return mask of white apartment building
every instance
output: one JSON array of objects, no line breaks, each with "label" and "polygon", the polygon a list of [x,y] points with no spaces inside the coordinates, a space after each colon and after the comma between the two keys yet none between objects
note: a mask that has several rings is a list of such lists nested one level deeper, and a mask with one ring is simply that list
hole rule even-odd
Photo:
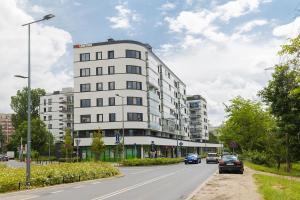
[{"label": "white apartment building", "polygon": [[191,140],[201,142],[209,140],[208,120],[207,113],[207,103],[205,99],[200,95],[195,95],[191,96],[188,96],[187,99],[189,109],[189,113],[190,121],[189,119],[190,124],[189,129],[190,127]]},{"label": "white apartment building", "polygon": [[53,93],[49,93],[44,96],[40,97],[40,106],[39,111],[41,120],[43,120],[46,125],[48,130],[52,133],[56,142],[64,140],[64,136],[66,128],[69,128],[72,132],[73,128],[73,88],[62,88],[62,91],[54,91]]},{"label": "white apartment building", "polygon": [[199,147],[202,145],[191,142],[181,142],[190,140],[189,118],[186,95],[186,85],[153,53],[150,45],[135,41],[127,40],[117,40],[110,39],[106,42],[88,44],[74,45],[74,132],[81,142],[79,144],[82,148],[90,146],[92,141],[92,133],[99,128],[103,130],[105,134],[105,141],[107,145],[114,145],[114,138],[117,133],[122,133],[123,117],[122,107],[124,110],[125,146],[138,146],[139,152],[139,156],[143,157],[145,152],[145,148],[153,142],[163,147],[159,150],[161,154],[168,156],[170,154],[174,153],[174,148],[178,146],[178,140],[183,147]]}]

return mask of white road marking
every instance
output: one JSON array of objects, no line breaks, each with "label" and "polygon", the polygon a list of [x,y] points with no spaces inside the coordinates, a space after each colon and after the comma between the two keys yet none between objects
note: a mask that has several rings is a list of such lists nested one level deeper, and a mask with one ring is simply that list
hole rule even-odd
[{"label": "white road marking", "polygon": [[144,182],[139,183],[135,185],[124,188],[108,194],[98,197],[91,199],[92,200],[104,200],[109,198],[120,194],[126,192],[140,187],[146,185],[160,180],[166,178],[175,174],[179,171],[183,171],[181,170],[179,170],[168,174],[157,177]]},{"label": "white road marking", "polygon": [[63,190],[59,190],[57,191],[49,192],[53,194],[59,193],[65,191]]},{"label": "white road marking", "polygon": [[97,181],[99,182],[93,182],[90,184],[94,184],[92,185],[103,183],[101,182]]},{"label": "white road marking", "polygon": [[74,189],[78,189],[84,187],[83,185],[81,185],[73,187]]}]

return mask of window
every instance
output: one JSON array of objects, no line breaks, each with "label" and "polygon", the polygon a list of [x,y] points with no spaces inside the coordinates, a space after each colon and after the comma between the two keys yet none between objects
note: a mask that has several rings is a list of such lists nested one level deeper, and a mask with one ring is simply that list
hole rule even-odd
[{"label": "window", "polygon": [[83,77],[90,76],[90,68],[82,68],[84,69],[80,69],[80,76]]},{"label": "window", "polygon": [[91,115],[80,115],[81,123],[91,123]]},{"label": "window", "polygon": [[114,51],[108,51],[108,59],[113,59],[114,57]]},{"label": "window", "polygon": [[89,99],[81,99],[80,102],[80,107],[91,107],[91,100]]},{"label": "window", "polygon": [[44,105],[46,105],[46,99],[44,99]]},{"label": "window", "polygon": [[142,83],[141,82],[131,81],[127,81],[127,89],[129,89],[142,90]]},{"label": "window", "polygon": [[46,121],[46,116],[44,116],[44,121]]},{"label": "window", "polygon": [[44,108],[44,112],[46,112],[46,108]]},{"label": "window", "polygon": [[142,105],[142,98],[140,97],[127,97],[127,105]]},{"label": "window", "polygon": [[97,122],[103,122],[103,114],[97,114]]},{"label": "window", "polygon": [[132,74],[141,74],[141,67],[139,66],[126,65],[126,72]]},{"label": "window", "polygon": [[199,103],[197,102],[190,102],[190,108],[199,108]]},{"label": "window", "polygon": [[132,58],[141,59],[141,52],[140,51],[132,50],[126,50],[126,58]]},{"label": "window", "polygon": [[108,66],[108,74],[115,74],[115,67],[113,66]]},{"label": "window", "polygon": [[127,113],[127,120],[130,121],[143,121],[143,114],[141,113]]},{"label": "window", "polygon": [[48,99],[48,105],[52,105],[52,99]]},{"label": "window", "polygon": [[48,129],[52,129],[52,124],[48,124]]},{"label": "window", "polygon": [[170,73],[168,71],[168,77],[170,80],[171,76],[170,78]]},{"label": "window", "polygon": [[103,74],[102,70],[103,72],[102,67],[97,67],[96,70],[96,75],[102,75]]},{"label": "window", "polygon": [[89,61],[90,59],[90,53],[84,53],[80,54],[80,59],[81,63],[83,61]]},{"label": "window", "polygon": [[116,120],[116,114],[114,113],[109,113],[109,122],[115,122]]},{"label": "window", "polygon": [[90,90],[90,83],[85,83],[87,84],[80,84],[80,92],[89,92]]},{"label": "window", "polygon": [[48,107],[48,112],[52,112],[52,107]]},{"label": "window", "polygon": [[103,83],[101,82],[97,83],[96,84],[96,90],[98,91],[102,91],[103,89]]},{"label": "window", "polygon": [[96,103],[96,104],[98,107],[102,107],[103,105],[103,98],[97,98]]},{"label": "window", "polygon": [[101,60],[102,58],[102,52],[96,52],[96,60]]},{"label": "window", "polygon": [[115,97],[109,97],[109,106],[115,106]]},{"label": "window", "polygon": [[52,120],[52,115],[49,115],[48,118],[48,120]]},{"label": "window", "polygon": [[108,82],[108,90],[115,90],[115,82]]}]

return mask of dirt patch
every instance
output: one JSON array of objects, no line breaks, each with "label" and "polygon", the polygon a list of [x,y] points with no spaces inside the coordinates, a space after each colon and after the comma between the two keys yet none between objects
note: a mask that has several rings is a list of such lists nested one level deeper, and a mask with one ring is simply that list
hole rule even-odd
[{"label": "dirt patch", "polygon": [[263,199],[257,191],[257,188],[254,182],[253,176],[252,175],[256,172],[246,167],[243,175],[239,174],[217,174],[219,173],[214,174],[212,178],[203,186],[202,186],[192,198],[192,200],[229,200],[227,199],[234,200],[259,200]]}]

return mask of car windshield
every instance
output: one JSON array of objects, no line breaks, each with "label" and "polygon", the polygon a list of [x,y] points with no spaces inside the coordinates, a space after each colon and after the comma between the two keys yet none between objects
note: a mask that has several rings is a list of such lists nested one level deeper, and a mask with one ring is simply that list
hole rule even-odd
[{"label": "car windshield", "polygon": [[186,157],[197,157],[197,155],[195,154],[190,154]]},{"label": "car windshield", "polygon": [[222,159],[225,161],[236,161],[237,159],[237,157],[233,155],[225,155],[227,156],[223,156]]},{"label": "car windshield", "polygon": [[208,153],[208,157],[216,157],[218,155],[215,153]]}]

